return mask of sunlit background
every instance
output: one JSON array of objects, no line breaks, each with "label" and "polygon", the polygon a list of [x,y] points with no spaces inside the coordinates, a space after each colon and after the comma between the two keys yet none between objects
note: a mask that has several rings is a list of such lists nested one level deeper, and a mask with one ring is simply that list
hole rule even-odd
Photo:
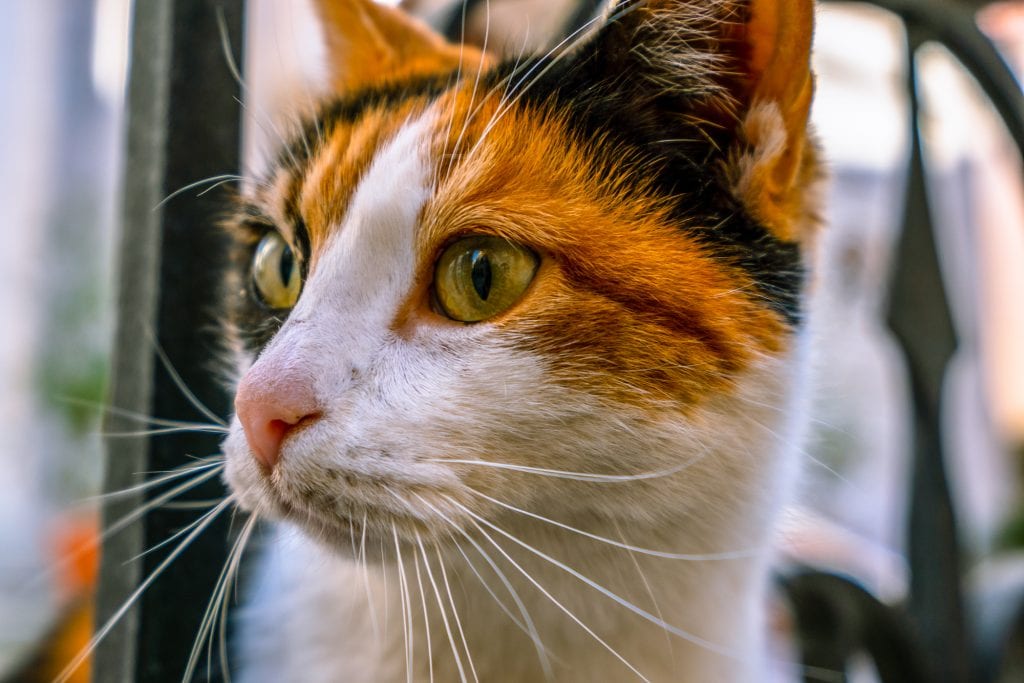
[{"label": "sunlit background", "polygon": [[[93,580],[88,562],[58,565],[58,559],[95,533],[103,464],[100,428],[113,323],[124,93],[130,19],[130,0],[2,0],[0,9],[0,316],[0,680],[15,671],[72,605],[86,595]],[[797,558],[844,570],[884,597],[898,598],[907,586],[903,554],[910,420],[901,358],[884,324],[885,294],[895,232],[901,219],[908,141],[902,26],[886,13],[855,4],[829,4],[820,10],[815,61],[819,79],[814,118],[829,163],[828,222],[817,293],[819,356],[813,439],[808,443],[801,500],[789,513],[778,544]],[[949,54],[937,46],[921,55],[923,122],[940,251],[962,343],[948,378],[945,423],[951,474],[969,563],[983,569],[996,549],[1024,547],[1024,499],[1021,494],[1024,420],[1024,209],[1021,161],[1000,122],[976,85]],[[314,91],[320,51],[316,26],[303,2],[251,1],[245,70],[249,82],[245,145],[247,167],[256,167],[277,141],[269,132]],[[1020,76],[1024,68],[1024,10],[1018,3],[991,6],[979,20]]]}]

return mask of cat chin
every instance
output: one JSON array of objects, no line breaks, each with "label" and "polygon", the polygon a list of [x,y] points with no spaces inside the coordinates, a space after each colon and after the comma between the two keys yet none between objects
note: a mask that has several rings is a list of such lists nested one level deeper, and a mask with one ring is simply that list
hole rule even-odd
[{"label": "cat chin", "polygon": [[[339,499],[331,511],[320,502],[284,495],[252,462],[248,462],[236,453],[237,458],[229,456],[224,480],[232,491],[237,507],[268,521],[285,523],[336,555],[351,558],[362,554],[357,550],[368,545],[373,548],[417,545],[421,543],[433,546],[445,544],[454,528],[449,524],[434,520],[420,518],[391,509],[382,508],[378,510],[364,506],[357,512],[355,503]],[[352,515],[346,515],[336,509],[343,505],[353,508]]]}]

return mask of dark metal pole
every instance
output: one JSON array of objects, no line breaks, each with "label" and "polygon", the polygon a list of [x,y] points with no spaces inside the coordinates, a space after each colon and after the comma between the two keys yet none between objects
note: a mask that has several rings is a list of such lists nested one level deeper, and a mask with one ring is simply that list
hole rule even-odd
[{"label": "dark metal pole", "polygon": [[907,24],[909,97],[910,101],[911,153],[903,226],[897,249],[890,291],[888,323],[902,347],[907,368],[912,401],[913,439],[910,507],[908,531],[908,558],[911,572],[908,611],[923,644],[932,680],[938,683],[966,683],[970,677],[967,631],[961,586],[961,565],[955,511],[945,467],[942,427],[942,396],[946,370],[958,344],[947,300],[928,201],[925,172],[919,128],[915,54],[925,38],[913,25]]},{"label": "dark metal pole", "polygon": [[[224,195],[214,191],[200,198],[192,191],[161,205],[163,199],[179,188],[211,176],[238,172],[240,148],[240,88],[233,78],[222,50],[219,24],[222,20],[236,53],[242,48],[243,0],[137,0],[134,12],[119,291],[119,318],[115,341],[114,373],[110,401],[113,408],[164,418],[206,421],[172,379],[157,355],[156,339],[191,391],[217,414],[226,415],[229,401],[215,378],[213,332],[218,323],[213,314],[222,246],[217,227]],[[215,582],[227,555],[228,517],[223,515],[193,542],[139,598],[95,651],[93,679],[99,682],[180,680]],[[137,557],[196,519],[202,511],[158,508],[104,542],[96,624],[101,627],[177,545]],[[140,482],[146,474],[169,470],[219,451],[217,435],[191,433],[109,441],[105,489],[117,492]],[[103,512],[106,527],[157,494],[152,491],[111,501]],[[224,488],[215,477],[188,494],[193,499],[223,498]],[[108,432],[140,430],[138,422],[113,413],[105,425]]]}]

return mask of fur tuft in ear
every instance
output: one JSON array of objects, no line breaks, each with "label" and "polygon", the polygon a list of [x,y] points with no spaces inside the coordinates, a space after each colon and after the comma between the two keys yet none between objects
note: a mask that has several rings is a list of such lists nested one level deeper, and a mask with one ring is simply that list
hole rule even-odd
[{"label": "fur tuft in ear", "polygon": [[[784,242],[801,241],[809,222],[806,189],[817,173],[813,144],[808,141],[808,116],[814,85],[809,59],[813,29],[813,0],[623,0],[610,12],[608,23],[572,57],[571,74],[558,76],[592,101],[606,98],[598,107],[626,112],[634,130],[646,130],[645,139],[662,140],[673,130],[710,141],[712,152],[702,163],[720,160],[729,189],[756,220]],[[678,152],[694,159],[701,155],[698,143]]]},{"label": "fur tuft in ear", "polygon": [[664,84],[673,72],[692,84],[696,79],[690,72],[704,73],[703,89],[705,102],[696,106],[695,113],[733,132],[726,166],[734,194],[761,223],[784,241],[801,241],[805,221],[804,192],[814,172],[815,161],[807,131],[809,110],[814,88],[810,62],[814,9],[813,0],[653,0],[639,9],[637,33],[651,43],[649,64]]},{"label": "fur tuft in ear", "polygon": [[751,0],[745,29],[745,43],[750,55],[746,65],[746,75],[752,88],[741,124],[741,137],[751,151],[739,158],[736,191],[757,217],[784,239],[798,240],[804,237],[799,228],[801,210],[796,197],[809,182],[814,152],[807,138],[809,112],[815,83],[809,64],[813,30],[813,2],[809,0]]},{"label": "fur tuft in ear", "polygon": [[461,68],[463,74],[473,74],[487,66],[489,58],[475,48],[452,45],[421,22],[394,8],[384,6],[372,0],[315,0],[315,6],[324,30],[332,86],[339,93],[377,86],[417,77],[442,76]]}]

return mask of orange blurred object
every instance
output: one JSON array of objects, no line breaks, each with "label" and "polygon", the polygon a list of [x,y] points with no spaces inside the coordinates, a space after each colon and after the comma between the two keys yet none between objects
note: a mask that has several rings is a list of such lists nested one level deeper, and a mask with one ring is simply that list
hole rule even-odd
[{"label": "orange blurred object", "polygon": [[[92,635],[94,610],[94,594],[98,570],[99,552],[99,535],[96,515],[77,515],[61,518],[51,534],[50,544],[55,575],[54,581],[61,607],[60,616],[27,665],[14,679],[23,683],[49,683],[57,678],[70,661],[87,647]],[[66,680],[70,683],[89,683],[91,676],[91,661],[86,659]]]}]

